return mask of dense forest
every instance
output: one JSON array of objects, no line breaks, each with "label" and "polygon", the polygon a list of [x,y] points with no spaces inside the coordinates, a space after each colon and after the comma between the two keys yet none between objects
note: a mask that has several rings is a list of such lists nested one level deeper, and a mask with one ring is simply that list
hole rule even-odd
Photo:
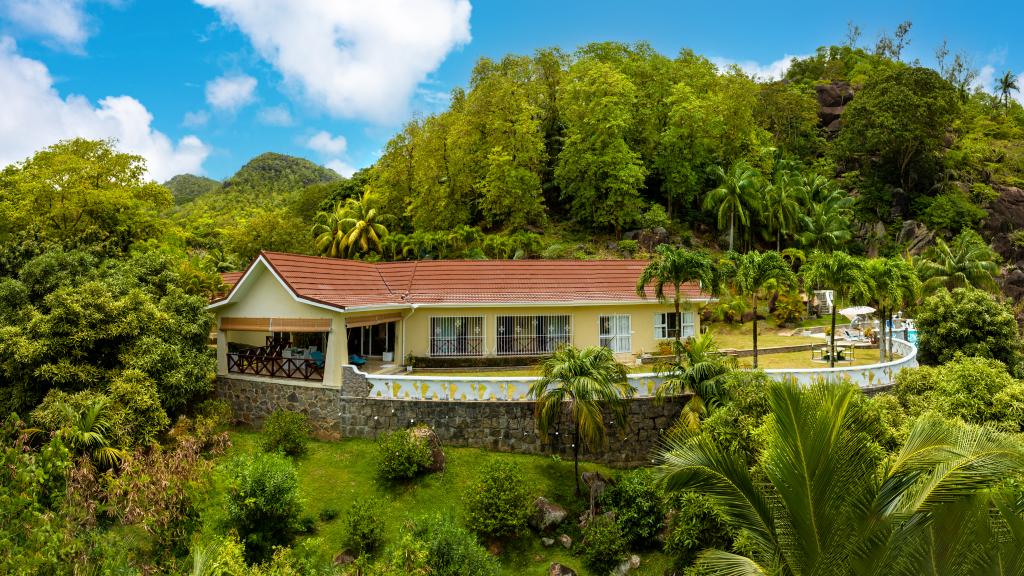
[{"label": "dense forest", "polygon": [[[756,79],[688,50],[664,56],[646,44],[592,43],[570,52],[554,48],[478,61],[467,86],[453,90],[447,110],[406,123],[373,165],[347,178],[307,160],[267,152],[222,182],[190,174],[150,182],[144,159],[109,141],[75,139],[58,142],[0,172],[0,572],[15,574],[193,574],[199,576],[550,574],[565,561],[590,574],[830,574],[1009,573],[1024,570],[1024,447],[1024,346],[1019,331],[1024,280],[1024,115],[1014,74],[1002,74],[995,94],[978,89],[968,58],[938,46],[934,67],[902,60],[912,27],[908,21],[867,48],[853,26],[846,42],[793,62],[781,80]],[[742,370],[717,348],[712,331],[669,342],[662,396],[687,393],[681,418],[667,425],[655,467],[618,472],[601,497],[581,492],[577,461],[446,447],[450,469],[434,471],[434,451],[409,429],[371,439],[313,443],[305,415],[278,410],[260,432],[235,427],[229,403],[215,398],[209,298],[225,289],[219,273],[242,269],[263,249],[372,260],[459,258],[652,258],[643,276],[664,291],[695,279],[720,297],[703,310],[709,325],[732,323],[753,335],[753,370]],[[911,310],[920,327],[920,368],[901,370],[890,392],[870,396],[839,382],[801,388],[757,372],[758,321],[791,328],[805,321],[807,289],[824,288],[888,312]],[[566,347],[545,360],[530,396],[549,408],[534,413],[543,434],[566,397],[583,407],[573,413],[577,440],[597,450],[609,434],[602,409],[623,410],[628,370],[606,349]],[[538,496],[558,498],[570,514],[559,537],[529,524]],[[836,364],[836,306],[827,331]],[[888,358],[884,323],[877,353]],[[589,472],[613,472],[584,462]]]}]

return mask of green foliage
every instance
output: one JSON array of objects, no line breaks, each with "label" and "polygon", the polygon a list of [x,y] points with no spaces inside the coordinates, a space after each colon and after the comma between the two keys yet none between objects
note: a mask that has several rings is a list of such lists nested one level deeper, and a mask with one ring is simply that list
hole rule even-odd
[{"label": "green foliage", "polygon": [[995,278],[999,274],[998,256],[976,232],[966,228],[949,243],[937,238],[936,243],[925,252],[924,257],[915,261],[918,275],[922,281],[925,293],[932,293],[943,288],[950,290],[958,288],[972,287],[994,291],[998,288]]},{"label": "green foliage", "polygon": [[163,183],[163,186],[171,192],[175,204],[183,204],[191,201],[203,195],[211,192],[221,186],[220,182],[209,178],[190,174],[175,175],[169,180]]},{"label": "green foliage", "polygon": [[239,456],[228,465],[227,507],[226,514],[228,526],[236,531],[244,545],[246,559],[251,562],[263,560],[271,556],[274,546],[287,546],[293,541],[298,525],[301,508],[298,492],[298,480],[295,469],[289,460],[282,455],[271,453]]},{"label": "green foliage", "polygon": [[948,234],[958,232],[964,229],[976,229],[984,218],[988,215],[987,211],[977,205],[962,193],[952,192],[938,195],[928,203],[928,207],[922,212],[922,220],[930,229]]},{"label": "green foliage", "polygon": [[432,459],[430,448],[425,442],[418,440],[407,428],[380,435],[377,442],[378,447],[377,454],[378,458],[377,463],[378,477],[385,481],[399,481],[410,480],[421,474],[431,465]]},{"label": "green foliage", "polygon": [[467,527],[481,537],[499,539],[514,538],[526,530],[527,522],[531,513],[531,493],[520,470],[512,463],[495,460],[486,466],[481,475],[470,489],[465,499]]},{"label": "green foliage", "polygon": [[806,312],[806,307],[799,294],[783,292],[775,299],[775,307],[772,312],[772,316],[776,321],[779,326],[790,326],[795,325],[802,321]]},{"label": "green foliage", "polygon": [[994,296],[979,290],[964,288],[959,288],[951,292],[944,290],[926,299],[920,308],[916,319],[919,332],[918,359],[922,364],[935,365],[945,363],[955,358],[957,354],[995,359],[1001,362],[1012,370],[1017,372],[1021,358],[1021,345],[1017,323],[1009,306],[998,301]]},{"label": "green foliage", "polygon": [[371,497],[355,500],[346,511],[344,521],[346,532],[344,543],[346,547],[357,555],[370,554],[382,548],[384,543],[384,521],[379,503]]},{"label": "green foliage", "polygon": [[273,411],[264,424],[261,441],[261,448],[267,452],[279,451],[289,456],[300,457],[307,453],[309,440],[312,430],[306,415],[301,413],[281,409]]},{"label": "green foliage", "polygon": [[661,489],[651,471],[645,468],[639,468],[621,475],[613,486],[602,495],[603,504],[609,505],[614,509],[616,521],[623,537],[630,547],[637,548],[652,547],[656,542],[656,536],[661,529],[665,518],[666,507]]},{"label": "green foliage", "polygon": [[114,405],[116,413],[113,419],[112,428],[123,441],[117,445],[125,448],[157,445],[160,435],[170,426],[170,420],[161,405],[156,383],[144,373],[138,370],[130,369],[119,374],[107,385],[107,394]]},{"label": "green foliage", "polygon": [[641,228],[649,230],[657,228],[667,228],[671,226],[672,222],[665,209],[659,204],[654,204],[650,205],[646,212],[643,213],[638,223]]},{"label": "green foliage", "polygon": [[693,565],[698,553],[706,549],[730,550],[735,535],[728,524],[725,515],[708,496],[693,491],[686,491],[675,494],[671,499],[671,508],[673,512],[665,545],[665,552],[673,556],[677,567],[684,568]]},{"label": "green foliage", "polygon": [[267,152],[253,158],[223,183],[223,188],[228,191],[235,189],[243,189],[266,194],[272,191],[285,191],[308,185],[333,181],[341,178],[337,173],[305,159],[275,153]]},{"label": "green foliage", "polygon": [[1020,384],[1007,371],[1005,365],[995,360],[983,358],[960,357],[936,367],[925,366],[900,372],[896,378],[895,395],[910,416],[915,416],[927,411],[935,411],[949,418],[957,418],[973,424],[998,423],[1013,431],[1019,430],[1020,420],[1015,418],[1017,410],[1015,406],[1018,401]]},{"label": "green foliage", "polygon": [[426,564],[430,567],[432,576],[497,576],[499,569],[498,563],[477,541],[470,532],[446,516],[439,515],[434,517],[422,519],[416,523],[415,536],[421,542],[426,553]]},{"label": "green foliage", "polygon": [[608,574],[624,560],[628,551],[628,543],[615,519],[607,515],[602,515],[591,519],[582,530],[582,538],[579,545],[579,553],[586,567],[596,574]]}]

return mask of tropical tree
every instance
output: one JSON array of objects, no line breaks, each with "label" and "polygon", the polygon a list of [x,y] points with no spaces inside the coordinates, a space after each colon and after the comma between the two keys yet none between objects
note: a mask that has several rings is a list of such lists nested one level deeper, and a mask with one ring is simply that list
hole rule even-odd
[{"label": "tropical tree", "polygon": [[887,339],[886,327],[887,321],[893,313],[905,305],[916,301],[920,294],[921,284],[914,269],[904,258],[877,258],[866,261],[865,270],[869,280],[871,300],[877,309],[879,320],[879,360],[884,362],[887,354],[891,357],[891,333]]},{"label": "tropical tree", "polygon": [[727,174],[719,165],[715,169],[720,185],[709,193],[704,200],[704,209],[716,210],[719,230],[728,226],[729,232],[729,252],[734,250],[734,235],[737,222],[741,226],[749,226],[750,216],[760,204],[757,196],[761,174],[746,161],[741,160],[734,164]]},{"label": "tropical tree", "polygon": [[830,367],[834,367],[836,356],[835,342],[836,330],[836,315],[839,301],[854,298],[867,298],[871,291],[871,284],[862,260],[840,251],[832,252],[817,251],[811,254],[807,262],[801,269],[805,282],[805,286],[822,288],[832,290],[836,296],[833,302],[831,320],[830,346],[829,351]]},{"label": "tropical tree", "polygon": [[732,366],[725,356],[720,354],[711,332],[706,331],[684,343],[675,342],[677,361],[667,368],[659,371],[659,375],[663,377],[663,382],[656,392],[658,399],[681,395],[690,395],[679,417],[691,431],[699,428],[700,421],[712,407],[717,406],[723,399],[725,392],[722,387],[722,379],[732,370]]},{"label": "tropical tree", "polygon": [[365,193],[361,199],[348,198],[344,205],[337,205],[331,213],[320,212],[317,216],[317,221],[313,228],[316,249],[323,255],[330,257],[353,257],[370,252],[382,252],[382,240],[389,232],[382,222],[386,217],[377,211],[375,196]]},{"label": "tropical tree", "polygon": [[924,257],[917,261],[916,268],[926,294],[931,294],[943,288],[950,290],[962,287],[973,287],[997,292],[998,288],[995,278],[999,272],[999,267],[996,261],[997,255],[976,232],[965,230],[949,243],[937,238],[935,245],[925,252]]},{"label": "tropical tree", "polygon": [[669,285],[673,290],[671,298],[676,319],[676,330],[674,334],[676,346],[676,362],[680,362],[679,345],[682,325],[680,308],[682,296],[680,287],[688,282],[698,281],[704,291],[717,295],[720,284],[714,263],[706,252],[677,248],[667,244],[661,244],[656,249],[656,256],[644,269],[637,282],[636,291],[639,296],[646,298],[648,285],[652,285],[656,299],[664,304],[668,299],[664,290]]},{"label": "tropical tree", "polygon": [[607,444],[607,431],[603,412],[606,408],[620,425],[624,424],[626,415],[624,399],[632,396],[634,391],[627,381],[628,369],[616,360],[610,349],[603,347],[590,347],[582,350],[569,346],[558,349],[542,366],[542,377],[530,387],[529,396],[536,400],[535,417],[538,429],[545,440],[551,431],[558,428],[563,417],[569,417],[573,432],[572,444],[577,495],[581,494],[578,462],[581,446],[591,450]]},{"label": "tropical tree", "polygon": [[780,252],[782,237],[795,233],[800,222],[800,206],[798,200],[801,193],[799,189],[802,180],[799,176],[787,171],[783,171],[779,175],[775,183],[764,190],[765,196],[762,214],[762,218],[767,226],[766,232],[774,232],[776,243],[776,250]]},{"label": "tropical tree", "polygon": [[109,398],[98,396],[89,401],[78,410],[66,403],[60,404],[60,409],[64,411],[66,425],[56,432],[71,452],[90,456],[90,460],[107,467],[112,466],[122,461],[126,455],[124,451],[110,445],[109,437],[113,423],[111,415]]},{"label": "tropical tree", "polygon": [[805,212],[801,217],[803,231],[799,235],[799,240],[804,247],[817,250],[835,250],[850,240],[851,236],[849,219],[851,213],[852,199],[841,190],[825,187],[819,187],[821,176],[813,180],[808,188],[809,192],[804,196]]},{"label": "tropical tree", "polygon": [[733,282],[739,293],[750,298],[753,315],[753,368],[758,368],[758,298],[764,290],[770,286],[776,288],[793,285],[796,281],[796,277],[789,265],[779,252],[769,251],[765,252],[751,251],[739,257],[738,264]]},{"label": "tropical tree", "polygon": [[1004,106],[1008,108],[1009,106],[1010,93],[1014,91],[1019,91],[1018,78],[1013,72],[1008,70],[997,81],[997,87],[1003,99]]},{"label": "tropical tree", "polygon": [[[764,445],[756,478],[742,455],[723,447],[705,434],[673,437],[660,455],[662,478],[669,490],[692,490],[709,495],[726,515],[732,527],[745,535],[742,555],[720,550],[703,550],[697,561],[710,573],[740,575],[882,575],[1007,573],[984,568],[1013,566],[1019,571],[1024,533],[1020,502],[987,493],[1024,466],[1024,454],[1019,444],[989,428],[970,427],[927,414],[913,423],[902,449],[880,465],[871,427],[855,399],[859,393],[853,386],[822,383],[803,391],[798,384],[775,382],[767,394],[772,416],[765,420]],[[1010,526],[1001,542],[992,532],[994,518]],[[943,570],[934,570],[937,558]]]}]

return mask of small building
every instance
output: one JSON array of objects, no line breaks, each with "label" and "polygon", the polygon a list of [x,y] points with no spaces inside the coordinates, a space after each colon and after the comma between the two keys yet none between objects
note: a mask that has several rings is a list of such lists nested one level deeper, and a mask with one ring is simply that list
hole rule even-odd
[{"label": "small building", "polygon": [[305,380],[335,387],[342,384],[342,366],[367,359],[400,366],[420,357],[439,363],[446,359],[484,366],[549,355],[562,345],[609,347],[621,361],[631,362],[643,354],[657,351],[659,341],[673,339],[677,332],[684,338],[699,333],[699,307],[709,299],[695,282],[682,287],[683,307],[677,319],[671,303],[659,303],[649,287],[646,298],[636,294],[636,283],[648,260],[448,260],[375,263],[270,252],[262,252],[243,273],[224,276],[231,290],[208,306],[216,315],[218,374],[222,376]]}]

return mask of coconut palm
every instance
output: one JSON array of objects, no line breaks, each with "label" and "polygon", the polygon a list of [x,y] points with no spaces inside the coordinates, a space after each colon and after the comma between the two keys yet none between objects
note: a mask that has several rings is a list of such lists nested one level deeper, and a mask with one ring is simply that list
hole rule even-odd
[{"label": "coconut palm", "polygon": [[679,362],[679,344],[681,336],[681,323],[680,309],[682,296],[680,287],[689,282],[699,282],[703,290],[717,296],[719,283],[712,260],[706,252],[678,248],[662,243],[656,249],[656,255],[642,272],[637,282],[636,291],[639,296],[646,299],[648,286],[651,285],[658,301],[663,303],[668,300],[665,289],[669,286],[673,289],[671,298],[676,319],[676,330],[674,334],[677,357],[675,361]]},{"label": "coconut palm", "polygon": [[[660,474],[668,490],[695,490],[710,496],[727,516],[731,526],[744,534],[743,555],[717,550],[704,550],[697,561],[709,573],[739,575],[775,575],[900,576],[914,574],[1009,573],[981,569],[1014,566],[1010,573],[1019,574],[1020,546],[1024,542],[1019,503],[989,497],[986,491],[1019,472],[1024,463],[1021,445],[989,428],[971,427],[927,415],[914,422],[902,449],[880,466],[867,420],[856,406],[857,388],[825,382],[802,390],[798,384],[774,382],[768,390],[771,417],[765,420],[764,445],[756,478],[742,455],[728,449],[703,434],[670,438],[660,456]],[[980,526],[991,527],[996,514],[1012,527],[1002,536],[985,539],[984,533],[956,523],[981,500]],[[965,543],[957,537],[974,539],[961,556],[939,553]]]},{"label": "coconut palm", "polygon": [[896,258],[877,258],[866,261],[865,269],[870,282],[871,300],[877,309],[879,320],[879,360],[884,362],[887,354],[891,357],[891,333],[887,340],[886,323],[893,313],[905,305],[916,301],[920,294],[921,284],[914,269],[904,258]]},{"label": "coconut palm", "polygon": [[937,238],[935,245],[926,251],[923,258],[917,260],[917,272],[923,283],[924,293],[929,294],[944,288],[949,290],[969,286],[994,291],[999,290],[995,278],[999,272],[999,267],[996,261],[997,255],[981,238],[977,233],[968,230],[961,233],[949,243]]},{"label": "coconut palm", "polygon": [[529,396],[536,400],[535,417],[538,429],[545,440],[558,427],[563,417],[569,417],[573,435],[572,445],[577,496],[581,493],[578,461],[581,447],[591,450],[607,444],[607,431],[603,412],[606,408],[620,425],[624,425],[626,416],[624,399],[632,396],[634,390],[627,381],[628,369],[616,360],[610,349],[603,347],[590,347],[582,350],[569,346],[558,349],[543,365],[541,378],[530,387]]},{"label": "coconut palm", "polygon": [[749,226],[751,212],[755,212],[760,203],[758,197],[761,176],[757,170],[744,161],[737,161],[727,173],[719,166],[715,168],[720,185],[704,198],[704,208],[717,211],[718,226],[720,230],[728,224],[729,234],[729,251],[734,250],[734,236],[737,223],[741,226]]},{"label": "coconut palm", "polygon": [[656,392],[656,396],[661,399],[681,395],[690,395],[679,416],[689,429],[696,430],[702,418],[707,415],[709,409],[717,405],[722,401],[724,394],[722,383],[724,378],[732,369],[732,365],[724,355],[720,354],[711,332],[706,331],[683,344],[677,342],[676,362],[669,367],[659,370],[659,376],[663,376],[663,382]]},{"label": "coconut palm", "polygon": [[1004,102],[1004,106],[1008,108],[1009,106],[1010,93],[1014,91],[1019,91],[1018,78],[1013,72],[1008,70],[997,81],[997,86]]},{"label": "coconut palm", "polygon": [[753,368],[758,369],[758,299],[762,292],[769,287],[778,288],[791,286],[796,283],[796,277],[789,265],[778,252],[771,251],[763,252],[753,251],[740,256],[733,283],[739,293],[750,298],[753,315]]},{"label": "coconut palm", "polygon": [[838,301],[854,298],[867,298],[871,292],[871,285],[863,261],[844,252],[826,252],[818,251],[813,253],[801,270],[806,286],[815,287],[832,290],[836,296],[832,307],[829,355],[830,367],[834,367],[836,356],[835,340],[836,332],[836,315]]},{"label": "coconut palm", "polygon": [[389,231],[380,221],[386,218],[377,211],[375,197],[365,193],[361,199],[348,198],[344,205],[336,205],[333,211],[318,213],[313,230],[315,246],[319,253],[333,258],[346,257],[353,257],[370,252],[382,252],[382,239]]},{"label": "coconut palm", "polygon": [[833,250],[840,247],[850,240],[851,236],[849,219],[850,211],[850,199],[837,189],[829,192],[822,192],[819,200],[814,201],[806,207],[807,211],[801,218],[803,231],[799,236],[799,240],[804,247],[817,250]]},{"label": "coconut palm", "polygon": [[764,190],[765,195],[763,204],[762,218],[767,226],[766,232],[774,232],[776,243],[776,250],[780,252],[782,237],[795,233],[800,222],[800,205],[798,200],[801,196],[802,178],[799,174],[788,172],[781,172],[775,183]]}]

